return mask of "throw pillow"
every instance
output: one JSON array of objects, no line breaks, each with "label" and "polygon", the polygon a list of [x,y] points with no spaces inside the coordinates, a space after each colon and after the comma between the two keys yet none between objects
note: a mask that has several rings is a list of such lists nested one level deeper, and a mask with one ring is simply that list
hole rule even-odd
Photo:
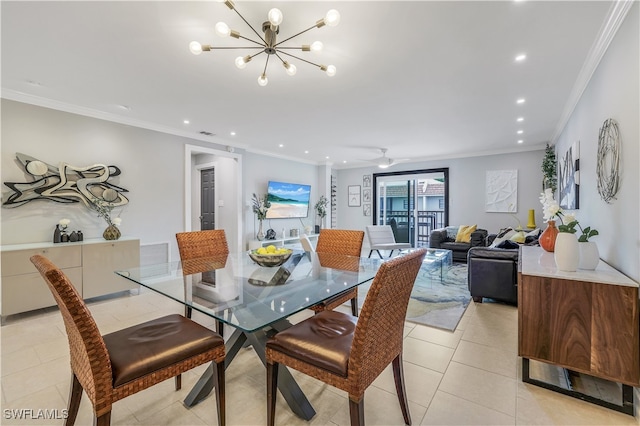
[{"label": "throw pillow", "polygon": [[538,237],[540,232],[540,228],[537,228],[533,230],[527,233],[526,233],[525,237]]},{"label": "throw pillow", "polygon": [[477,229],[477,225],[462,225],[459,229],[454,242],[468,243],[472,242],[471,241],[471,233],[475,231]]},{"label": "throw pillow", "polygon": [[447,237],[448,240],[455,241],[459,228],[460,227],[453,226],[449,226],[444,229],[446,229]]},{"label": "throw pillow", "polygon": [[501,237],[496,237],[490,246],[491,247],[496,247],[502,242],[506,240],[509,240],[512,236],[516,234],[517,233],[513,229],[509,228],[507,232],[503,233]]},{"label": "throw pillow", "polygon": [[524,243],[526,238],[524,232],[522,231],[518,231],[512,236],[511,236],[509,240],[518,243]]}]

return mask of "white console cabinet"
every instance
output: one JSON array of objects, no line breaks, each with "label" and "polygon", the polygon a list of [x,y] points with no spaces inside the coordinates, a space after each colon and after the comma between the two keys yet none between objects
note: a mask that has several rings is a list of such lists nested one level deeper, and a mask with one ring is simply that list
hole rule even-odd
[{"label": "white console cabinet", "polygon": [[115,293],[135,288],[132,282],[116,275],[115,270],[139,266],[140,250],[139,238],[122,238],[115,241],[107,241],[103,239],[93,239],[72,243],[33,243],[1,246],[2,284],[2,305],[0,315],[5,316],[56,305],[55,301],[46,284],[31,262],[30,257],[36,254],[40,254],[48,258],[66,274],[84,299]]},{"label": "white console cabinet", "polygon": [[[270,240],[253,240],[249,241],[249,249],[252,250],[262,247],[265,247],[269,245],[273,245],[277,247],[282,247],[288,244],[297,244],[301,241],[299,235],[294,237],[278,238]],[[320,234],[307,234],[309,240],[313,242],[317,242],[318,236]]]}]

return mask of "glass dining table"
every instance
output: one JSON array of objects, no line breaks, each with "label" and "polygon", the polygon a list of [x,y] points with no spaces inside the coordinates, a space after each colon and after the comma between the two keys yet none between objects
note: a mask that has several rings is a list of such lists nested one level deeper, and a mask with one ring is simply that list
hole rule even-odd
[{"label": "glass dining table", "polygon": [[[226,369],[243,346],[251,345],[264,364],[266,340],[272,335],[291,326],[288,317],[373,279],[382,261],[378,259],[346,256],[327,253],[313,253],[294,250],[289,259],[279,267],[262,267],[252,261],[246,252],[232,253],[226,256],[196,259],[190,261],[165,263],[115,271],[119,275],[140,285],[184,305],[186,312],[198,311],[234,328],[234,332],[226,339]],[[315,411],[287,368],[279,368],[278,388],[294,413],[308,421],[315,415]],[[213,371],[210,365],[184,400],[185,405],[192,406],[206,397],[213,388]]]}]

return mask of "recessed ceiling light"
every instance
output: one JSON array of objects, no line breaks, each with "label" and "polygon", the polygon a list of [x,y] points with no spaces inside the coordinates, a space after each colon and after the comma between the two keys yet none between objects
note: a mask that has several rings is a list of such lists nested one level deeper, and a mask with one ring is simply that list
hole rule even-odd
[{"label": "recessed ceiling light", "polygon": [[185,124],[189,124],[191,122],[188,120],[183,120],[184,125]]},{"label": "recessed ceiling light", "polygon": [[235,131],[231,131],[230,134],[232,136],[236,136],[236,132]]},{"label": "recessed ceiling light", "polygon": [[343,163],[345,164],[348,162],[345,160],[343,160]]},{"label": "recessed ceiling light", "polygon": [[523,142],[523,140],[518,140],[517,142],[518,144],[522,144]]},{"label": "recessed ceiling light", "polygon": [[525,103],[525,99],[523,98],[517,99],[517,104],[521,104]]},{"label": "recessed ceiling light", "polygon": [[285,146],[283,144],[279,144],[280,149],[281,148]]},{"label": "recessed ceiling light", "polygon": [[517,120],[517,122],[522,122],[524,119],[524,117],[518,117]]},{"label": "recessed ceiling light", "polygon": [[523,134],[523,130],[519,130],[518,129],[517,134]]},{"label": "recessed ceiling light", "polygon": [[128,111],[132,110],[130,109],[132,108],[126,105],[121,104],[116,106],[118,107],[118,108],[122,110]]},{"label": "recessed ceiling light", "polygon": [[331,157],[327,156],[324,158],[328,159]]},{"label": "recessed ceiling light", "polygon": [[520,54],[515,57],[515,61],[520,62],[525,60],[526,58],[526,54]]},{"label": "recessed ceiling light", "polygon": [[305,150],[304,153],[307,154],[310,152],[307,150]]}]

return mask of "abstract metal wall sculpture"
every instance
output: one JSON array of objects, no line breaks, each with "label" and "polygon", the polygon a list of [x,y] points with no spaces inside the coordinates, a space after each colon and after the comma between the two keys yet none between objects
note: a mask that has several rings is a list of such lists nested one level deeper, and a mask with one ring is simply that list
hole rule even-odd
[{"label": "abstract metal wall sculpture", "polygon": [[83,167],[76,167],[66,163],[61,163],[59,167],[52,166],[25,154],[17,153],[16,158],[27,174],[31,176],[32,182],[3,182],[12,192],[3,193],[3,207],[11,208],[21,206],[35,200],[44,200],[62,203],[84,203],[88,208],[92,208],[94,199],[103,199],[104,190],[111,189],[117,193],[117,198],[109,203],[114,207],[122,206],[130,202],[124,194],[127,190],[108,182],[110,178],[120,175],[121,171],[118,167],[99,164]]}]

